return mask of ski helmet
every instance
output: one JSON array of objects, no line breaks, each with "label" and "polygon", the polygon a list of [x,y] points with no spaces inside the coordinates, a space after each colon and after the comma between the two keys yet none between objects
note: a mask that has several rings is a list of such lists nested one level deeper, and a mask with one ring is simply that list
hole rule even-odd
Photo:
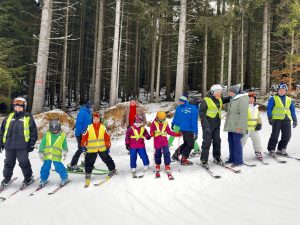
[{"label": "ski helmet", "polygon": [[59,120],[57,119],[52,119],[49,124],[49,128],[51,132],[57,132],[61,130],[61,125]]},{"label": "ski helmet", "polygon": [[27,104],[27,102],[25,98],[21,97],[18,97],[14,99],[13,102],[13,106],[16,107],[14,106],[19,106],[23,107],[24,110],[26,110]]},{"label": "ski helmet", "polygon": [[281,89],[286,89],[284,90],[288,91],[288,86],[286,84],[282,83],[281,82],[278,86],[277,91],[279,91]]},{"label": "ski helmet", "polygon": [[157,112],[157,116],[156,116],[159,121],[164,121],[166,118],[166,113],[162,111],[158,111],[160,112]]},{"label": "ski helmet", "polygon": [[210,91],[213,95],[215,92],[221,91],[222,92],[223,90],[222,86],[220,84],[216,84],[212,86],[211,86]]}]

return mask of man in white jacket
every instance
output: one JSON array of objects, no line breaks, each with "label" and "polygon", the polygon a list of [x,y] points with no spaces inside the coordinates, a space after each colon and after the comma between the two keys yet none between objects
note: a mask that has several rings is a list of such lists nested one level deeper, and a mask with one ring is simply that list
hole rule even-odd
[{"label": "man in white jacket", "polygon": [[242,142],[243,149],[246,143],[248,138],[250,137],[252,141],[255,154],[258,160],[263,160],[262,154],[261,152],[262,150],[260,137],[258,131],[261,130],[262,126],[261,118],[259,110],[258,105],[256,102],[256,99],[254,95],[249,95],[249,100],[248,119],[248,126],[247,133],[243,135]]}]

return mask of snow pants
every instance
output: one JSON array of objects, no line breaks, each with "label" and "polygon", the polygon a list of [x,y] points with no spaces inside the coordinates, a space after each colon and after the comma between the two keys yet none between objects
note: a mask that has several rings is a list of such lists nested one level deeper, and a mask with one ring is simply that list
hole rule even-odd
[{"label": "snow pants", "polygon": [[81,148],[81,143],[82,135],[79,136],[76,136],[77,144],[78,145],[77,150],[72,158],[71,163],[70,162],[71,166],[73,166],[77,165],[77,164],[82,153],[81,149],[80,146]]},{"label": "snow pants", "polygon": [[162,154],[164,158],[164,162],[165,166],[166,166],[170,165],[171,161],[170,153],[169,148],[168,146],[165,146],[158,149],[155,149],[155,155],[154,153],[155,163],[156,165],[160,165],[161,163]]},{"label": "snow pants", "polygon": [[145,166],[148,166],[150,164],[148,156],[145,148],[130,148],[130,165],[131,169],[136,168],[137,166],[137,155],[139,155],[143,162],[144,167]]},{"label": "snow pants", "polygon": [[237,165],[243,164],[243,153],[241,140],[243,136],[243,134],[236,133],[232,132],[228,132],[229,153],[229,158],[228,162],[230,163],[239,164]]},{"label": "snow pants", "polygon": [[29,154],[26,149],[6,149],[5,152],[5,156],[3,173],[3,177],[7,179],[11,179],[16,162],[16,160],[18,160],[20,168],[21,168],[23,175],[25,179],[29,179],[32,175],[33,174],[31,166],[29,159]]},{"label": "snow pants", "polygon": [[[272,127],[272,131],[271,136],[268,143],[268,151],[274,150],[276,150],[276,145],[278,150],[286,149],[291,137],[291,121],[289,120],[274,120],[274,124]],[[280,133],[281,131],[281,140],[279,142],[278,141]],[[277,142],[278,144],[278,146],[277,145]]]},{"label": "snow pants", "polygon": [[259,133],[258,131],[252,131],[250,132],[246,133],[248,134],[243,135],[242,142],[242,147],[244,148],[245,144],[246,145],[248,138],[251,138],[253,146],[255,152],[261,152],[262,150],[261,142],[260,138]]},{"label": "snow pants", "polygon": [[56,172],[57,172],[62,180],[65,179],[69,178],[68,177],[67,171],[62,162],[58,162],[50,160],[45,160],[40,172],[40,177],[42,181],[47,181],[49,177],[52,163],[53,162]]},{"label": "snow pants", "polygon": [[211,132],[209,133],[205,132],[204,127],[203,130],[203,139],[202,146],[201,161],[208,161],[211,144],[213,144],[213,157],[219,159],[221,156],[221,144],[220,131],[220,127],[214,127],[216,128],[211,128]]},{"label": "snow pants", "polygon": [[88,151],[85,156],[85,172],[88,173],[92,173],[97,156],[98,154],[101,159],[106,165],[109,170],[110,171],[115,170],[115,164],[113,160],[109,154],[108,151],[103,151],[105,152],[88,153]]}]

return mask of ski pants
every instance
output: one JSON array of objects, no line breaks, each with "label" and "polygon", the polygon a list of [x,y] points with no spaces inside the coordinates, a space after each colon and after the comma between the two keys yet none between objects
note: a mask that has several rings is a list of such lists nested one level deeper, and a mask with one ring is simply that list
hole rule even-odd
[{"label": "ski pants", "polygon": [[166,166],[170,165],[171,161],[169,148],[168,146],[164,146],[158,149],[155,149],[155,155],[154,153],[155,163],[156,165],[160,165],[161,163],[162,154],[164,158],[164,162],[165,166]]},{"label": "ski pants", "polygon": [[250,131],[252,132],[248,132],[248,133],[243,135],[242,142],[242,147],[244,148],[245,144],[246,145],[248,138],[251,138],[253,146],[255,152],[261,152],[262,150],[261,142],[260,138],[259,133],[258,131]]},{"label": "ski pants", "polygon": [[49,177],[52,163],[53,162],[56,172],[57,172],[62,180],[65,179],[69,178],[68,177],[67,171],[62,162],[58,162],[50,160],[45,160],[42,167],[41,168],[40,173],[40,177],[42,181],[47,181]]},{"label": "ski pants", "polygon": [[243,136],[243,134],[236,133],[232,132],[228,132],[229,153],[229,160],[227,160],[231,163],[238,164],[243,164],[243,153],[241,140]]},{"label": "ski pants", "polygon": [[187,158],[188,158],[194,145],[195,140],[194,137],[194,133],[190,131],[182,131],[182,134],[184,143],[179,147],[179,151],[180,151],[178,155],[181,155]]},{"label": "ski pants", "polygon": [[148,156],[145,148],[130,148],[130,165],[131,169],[137,167],[137,155],[139,155],[143,162],[144,167],[145,166],[148,166],[150,164]]},{"label": "ski pants", "polygon": [[82,135],[79,136],[76,136],[77,144],[78,145],[77,150],[72,158],[71,163],[70,162],[71,166],[73,166],[77,165],[77,164],[82,153],[81,149],[80,146],[81,148],[81,143]]},{"label": "ski pants", "polygon": [[113,160],[109,154],[108,155],[108,151],[103,151],[105,152],[88,153],[88,151],[85,156],[85,172],[89,174],[90,172],[91,174],[98,154],[101,159],[106,165],[109,170],[110,171],[115,170],[115,164]]},{"label": "ski pants", "polygon": [[3,176],[7,179],[11,179],[16,162],[16,160],[18,160],[20,168],[21,168],[23,175],[25,179],[29,179],[32,175],[33,174],[31,166],[29,159],[29,154],[26,149],[6,149],[5,152],[5,158],[4,163]]},{"label": "ski pants", "polygon": [[202,146],[201,161],[208,161],[211,144],[213,144],[213,157],[219,159],[221,156],[221,144],[220,131],[220,127],[214,127],[216,128],[211,128],[209,133],[204,131],[206,130],[203,127],[203,139]]},{"label": "ski pants", "polygon": [[[271,136],[268,143],[268,151],[274,150],[276,150],[276,145],[278,150],[286,149],[291,137],[291,121],[289,120],[274,120],[274,124],[272,127],[272,131]],[[280,133],[281,131],[281,140],[279,142],[278,141]],[[277,142],[278,144],[278,146],[277,145]]]}]

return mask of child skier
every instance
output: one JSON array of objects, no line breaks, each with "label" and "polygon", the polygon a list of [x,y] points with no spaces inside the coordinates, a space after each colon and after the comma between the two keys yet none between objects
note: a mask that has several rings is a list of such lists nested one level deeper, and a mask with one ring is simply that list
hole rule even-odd
[{"label": "child skier", "polygon": [[257,103],[256,102],[256,97],[253,95],[249,95],[249,100],[248,119],[248,124],[247,133],[243,135],[242,142],[243,149],[246,143],[248,138],[250,137],[253,143],[255,154],[258,160],[262,161],[263,159],[261,151],[262,149],[259,133],[258,131],[261,130],[262,126],[261,118]]},{"label": "child skier", "polygon": [[146,150],[144,141],[145,137],[148,141],[151,137],[148,132],[146,128],[143,125],[144,122],[142,117],[138,115],[139,116],[136,116],[134,124],[127,129],[125,141],[127,151],[128,150],[129,150],[130,156],[130,165],[133,178],[137,178],[136,171],[137,163],[136,165],[137,158],[137,154],[139,155],[143,162],[144,168],[144,172],[148,170],[149,166],[149,159]]},{"label": "child skier", "polygon": [[91,175],[94,165],[98,154],[104,163],[105,163],[109,170],[108,177],[110,177],[116,172],[115,165],[113,160],[109,154],[109,150],[111,146],[110,137],[106,130],[105,125],[101,123],[100,118],[100,114],[97,112],[93,112],[93,123],[87,127],[87,131],[83,134],[81,142],[81,148],[82,152],[86,153],[85,156],[85,166],[86,178],[85,187],[89,186],[90,182]]},{"label": "child skier", "polygon": [[40,173],[40,187],[45,186],[48,180],[52,163],[54,164],[56,172],[60,175],[61,181],[61,186],[63,186],[69,182],[67,171],[61,161],[66,159],[67,155],[68,149],[66,138],[66,134],[61,131],[61,125],[59,120],[55,119],[50,121],[49,127],[49,131],[45,133],[42,139],[41,143],[39,147],[39,153],[40,159],[44,162],[41,168]]},{"label": "child skier", "polygon": [[156,176],[160,178],[160,167],[162,154],[164,157],[165,171],[167,172],[169,179],[173,179],[171,172],[170,165],[171,161],[169,148],[168,143],[167,134],[174,136],[181,136],[180,132],[177,133],[172,131],[169,126],[167,121],[166,120],[166,113],[161,111],[159,111],[155,119],[152,123],[150,129],[150,133],[154,138],[155,155],[154,153],[156,168]]}]

